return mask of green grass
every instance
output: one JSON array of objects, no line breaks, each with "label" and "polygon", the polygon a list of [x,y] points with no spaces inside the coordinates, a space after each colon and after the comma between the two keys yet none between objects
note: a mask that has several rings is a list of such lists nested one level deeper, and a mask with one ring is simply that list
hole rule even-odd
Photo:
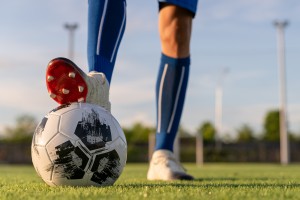
[{"label": "green grass", "polygon": [[148,166],[145,164],[127,164],[125,170],[114,186],[104,187],[49,187],[37,176],[32,166],[0,165],[0,199],[11,199],[15,200],[22,199],[35,199],[39,200],[46,199],[62,199],[67,200],[84,199],[131,199],[153,199],[157,200],[164,199],[183,199],[187,200],[196,199],[269,199],[300,199],[300,165],[295,165],[285,166],[266,164],[207,164],[202,167],[198,167],[192,164],[185,164],[185,166],[191,174],[195,176],[197,180],[191,181],[159,182],[161,181],[150,182],[145,179]]}]

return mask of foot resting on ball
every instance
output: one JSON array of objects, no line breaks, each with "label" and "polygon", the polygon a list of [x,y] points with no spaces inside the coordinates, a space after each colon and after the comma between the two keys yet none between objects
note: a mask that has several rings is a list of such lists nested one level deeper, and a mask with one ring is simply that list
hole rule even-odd
[{"label": "foot resting on ball", "polygon": [[179,162],[171,151],[167,150],[156,150],[154,153],[150,162],[150,166],[148,171],[147,178],[149,180],[162,180],[166,181],[177,180],[193,180],[194,178],[190,175],[185,172],[185,170]]},{"label": "foot resting on ball", "polygon": [[46,81],[47,87],[50,97],[60,104],[63,104],[75,102],[85,102],[98,105],[104,108],[109,111],[111,108],[109,100],[109,84],[107,80],[105,74],[93,71],[86,74],[75,64],[71,61],[65,58],[55,58],[49,62],[46,72]]}]

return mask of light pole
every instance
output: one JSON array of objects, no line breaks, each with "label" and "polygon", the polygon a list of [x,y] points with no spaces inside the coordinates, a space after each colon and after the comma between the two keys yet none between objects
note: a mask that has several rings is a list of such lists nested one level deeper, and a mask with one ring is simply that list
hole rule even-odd
[{"label": "light pole", "polygon": [[77,28],[78,28],[78,24],[77,23],[71,24],[66,23],[64,26],[69,32],[69,53],[68,53],[69,55],[68,56],[70,60],[73,60],[74,52],[74,33]]},{"label": "light pole", "polygon": [[216,148],[217,150],[221,150],[222,146],[221,140],[222,126],[222,113],[223,107],[222,103],[223,93],[223,81],[225,77],[225,76],[229,71],[229,69],[228,68],[224,68],[222,71],[218,81],[217,84],[215,92],[215,120],[216,136],[215,134]]},{"label": "light pole", "polygon": [[278,57],[278,65],[279,69],[280,85],[279,89],[280,99],[280,158],[281,164],[285,165],[289,163],[289,143],[287,129],[287,122],[286,115],[287,117],[286,106],[286,80],[285,59],[285,45],[284,28],[288,25],[288,21],[280,21],[276,20],[275,22],[274,20],[274,26],[276,27],[277,31],[277,35]]}]

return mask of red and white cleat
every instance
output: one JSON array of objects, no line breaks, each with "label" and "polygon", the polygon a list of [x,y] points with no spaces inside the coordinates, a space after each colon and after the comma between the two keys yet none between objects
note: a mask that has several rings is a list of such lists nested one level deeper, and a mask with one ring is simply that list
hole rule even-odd
[{"label": "red and white cleat", "polygon": [[68,59],[64,58],[55,58],[49,62],[46,72],[46,81],[47,89],[49,93],[50,97],[60,104],[63,104],[75,102],[85,102],[89,103],[96,104],[104,108],[110,112],[111,108],[109,100],[109,84],[104,74],[97,72],[93,71],[87,74],[84,73],[78,66]]}]

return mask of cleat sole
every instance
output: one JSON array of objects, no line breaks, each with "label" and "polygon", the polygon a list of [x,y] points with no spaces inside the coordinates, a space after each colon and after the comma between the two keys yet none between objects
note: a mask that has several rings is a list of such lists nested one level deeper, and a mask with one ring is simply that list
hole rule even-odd
[{"label": "cleat sole", "polygon": [[56,99],[56,95],[52,93],[50,93],[50,97],[54,99],[55,97]]},{"label": "cleat sole", "polygon": [[75,78],[76,74],[74,72],[70,72],[69,75],[70,78]]},{"label": "cleat sole", "polygon": [[62,89],[62,93],[65,94],[69,94],[70,91],[66,89]]},{"label": "cleat sole", "polygon": [[78,90],[81,94],[84,90],[84,87],[82,86],[78,86]]},{"label": "cleat sole", "polygon": [[85,80],[87,76],[78,66],[71,61],[65,58],[55,58],[49,62],[46,72],[46,80],[47,89],[50,95],[54,100],[60,104],[65,104],[74,102],[78,102],[81,98],[81,102],[85,102],[88,90],[83,88],[87,88],[87,84]]},{"label": "cleat sole", "polygon": [[47,77],[47,81],[50,82],[50,81],[54,80],[54,77],[49,75]]}]

